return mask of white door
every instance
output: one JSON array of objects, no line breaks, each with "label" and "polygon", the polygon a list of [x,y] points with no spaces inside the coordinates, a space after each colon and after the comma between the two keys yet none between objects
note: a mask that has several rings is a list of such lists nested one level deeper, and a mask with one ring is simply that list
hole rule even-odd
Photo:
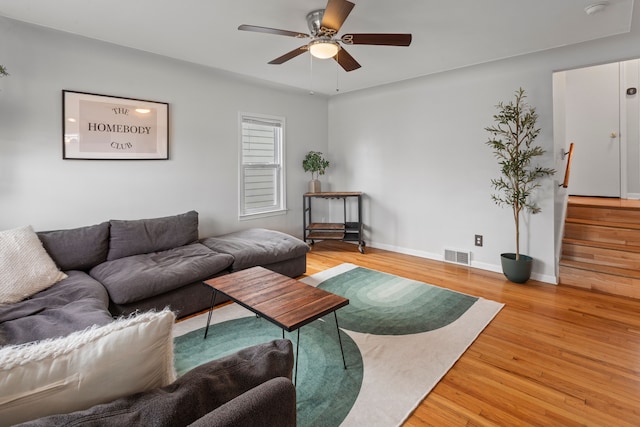
[{"label": "white door", "polygon": [[621,193],[620,180],[621,176],[620,149],[619,64],[615,63],[574,70],[566,71],[566,141],[574,143],[574,153],[568,190],[570,195],[613,197],[620,197]]}]

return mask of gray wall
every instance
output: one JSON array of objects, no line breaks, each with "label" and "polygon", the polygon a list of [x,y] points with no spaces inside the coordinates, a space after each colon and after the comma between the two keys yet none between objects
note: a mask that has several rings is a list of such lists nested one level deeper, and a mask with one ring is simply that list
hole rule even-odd
[{"label": "gray wall", "polygon": [[[555,71],[640,57],[640,38],[636,24],[630,34],[443,73],[363,91],[322,98],[251,82],[201,67],[2,19],[0,23],[0,59],[13,75],[0,81],[0,230],[29,223],[39,230],[95,223],[110,218],[137,218],[166,215],[196,208],[201,214],[201,234],[207,235],[252,226],[265,226],[301,235],[301,195],[309,178],[299,166],[304,154],[311,149],[325,152],[332,164],[322,179],[324,190],[365,191],[366,244],[441,260],[445,248],[471,251],[473,266],[498,271],[500,252],[514,251],[513,224],[509,210],[495,206],[490,199],[490,179],[498,174],[497,164],[485,142],[497,101],[510,100],[518,86],[525,88],[540,117],[540,142],[548,151],[543,164],[563,170],[559,153],[564,142],[553,140],[552,75]],[[171,160],[139,162],[61,160],[61,88],[169,102],[171,110]],[[237,111],[286,116],[287,122],[288,205],[290,214],[246,222],[237,220]],[[556,185],[562,178],[559,172],[554,181],[548,180],[537,196],[543,213],[525,218],[521,250],[537,258],[533,277],[555,283],[557,239],[561,232],[562,201],[565,195]],[[473,234],[483,234],[486,242],[481,249],[473,246]],[[640,2],[634,6],[634,24],[639,21]]]},{"label": "gray wall", "polygon": [[[131,219],[170,215],[194,209],[200,213],[200,235],[209,235],[256,226],[276,229],[302,236],[301,193],[305,191],[310,177],[302,170],[301,161],[308,150],[327,151],[327,99],[244,79],[199,66],[5,19],[0,17],[0,62],[7,67],[11,75],[0,80],[0,230],[30,224],[37,230],[73,227],[92,224],[110,219]],[[62,89],[166,102],[170,104],[170,161],[106,161],[62,160]],[[285,136],[289,214],[246,221],[238,221],[238,115],[240,111],[286,117],[287,127]]]},{"label": "gray wall", "polygon": [[[490,198],[490,179],[499,175],[498,166],[485,142],[488,135],[483,129],[491,124],[497,102],[511,100],[516,89],[523,87],[528,93],[528,102],[537,108],[541,133],[537,141],[548,151],[542,164],[560,170],[553,181],[547,180],[536,196],[543,213],[523,217],[521,236],[521,251],[536,258],[533,278],[556,283],[556,237],[561,235],[563,190],[558,190],[557,183],[563,179],[564,164],[560,159],[560,149],[565,146],[563,140],[554,145],[552,75],[554,71],[631,58],[640,57],[640,41],[638,26],[640,6],[636,3],[633,22],[637,24],[630,34],[466,68],[331,98],[329,102],[329,151],[334,165],[329,176],[332,189],[361,190],[367,194],[365,213],[368,241],[371,245],[435,259],[443,259],[444,248],[472,252],[472,266],[500,272],[499,253],[515,251],[513,218],[510,209],[495,206]],[[484,235],[484,247],[474,247],[474,234]]]}]

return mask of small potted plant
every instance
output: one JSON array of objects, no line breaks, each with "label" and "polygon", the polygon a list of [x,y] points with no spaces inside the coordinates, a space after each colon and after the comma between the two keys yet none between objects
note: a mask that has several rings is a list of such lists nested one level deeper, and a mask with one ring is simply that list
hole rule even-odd
[{"label": "small potted plant", "polygon": [[533,259],[529,256],[520,253],[520,214],[523,209],[533,214],[539,213],[541,210],[531,198],[533,190],[540,187],[540,180],[545,177],[552,176],[556,170],[531,164],[533,159],[544,154],[546,150],[532,144],[540,132],[540,128],[536,128],[537,114],[534,108],[524,101],[526,97],[524,90],[521,88],[515,92],[515,100],[505,104],[501,102],[496,106],[498,113],[493,116],[496,125],[484,129],[491,134],[486,144],[493,149],[493,153],[500,166],[501,174],[499,178],[491,180],[492,187],[498,192],[491,197],[497,205],[511,207],[515,224],[515,253],[501,253],[501,261],[504,275],[511,281],[517,283],[525,283],[530,277]]},{"label": "small potted plant", "polygon": [[310,151],[305,157],[302,163],[303,168],[305,172],[311,172],[312,176],[312,179],[309,183],[309,192],[321,192],[321,184],[318,178],[320,175],[324,175],[326,168],[330,166],[330,162],[323,158],[322,153],[314,151]]},{"label": "small potted plant", "polygon": [[9,74],[6,68],[2,65],[0,65],[0,77],[9,76]]}]

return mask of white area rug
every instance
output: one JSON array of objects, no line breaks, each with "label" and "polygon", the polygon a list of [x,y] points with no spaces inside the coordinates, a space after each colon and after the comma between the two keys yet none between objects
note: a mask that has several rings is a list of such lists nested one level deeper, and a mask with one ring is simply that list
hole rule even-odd
[{"label": "white area rug", "polygon": [[[356,344],[362,356],[362,383],[354,403],[344,418],[330,421],[329,425],[355,426],[400,426],[504,306],[500,303],[459,293],[349,264],[343,264],[301,280],[309,285],[318,286],[349,298],[351,304],[337,311],[340,327]],[[213,311],[212,324],[255,315],[235,303]],[[415,324],[419,327],[436,324],[435,330],[397,335],[385,331],[385,317],[369,319],[370,315],[388,316],[388,323]],[[174,336],[178,337],[205,326],[207,314],[204,314],[178,323],[174,329]],[[436,323],[444,317],[433,313],[450,305],[459,312],[448,324],[440,326]],[[308,420],[303,413],[298,425],[325,425],[317,415]],[[301,354],[305,345],[305,330],[303,326],[301,334]],[[404,316],[405,320],[396,321],[393,310]],[[376,328],[376,333],[367,332],[367,328]],[[299,405],[307,401],[299,396]],[[299,395],[304,385],[298,384]],[[460,300],[466,304],[460,309]],[[306,411],[299,406],[299,413]],[[317,347],[306,351],[318,351]],[[215,333],[215,327],[209,333]]]}]

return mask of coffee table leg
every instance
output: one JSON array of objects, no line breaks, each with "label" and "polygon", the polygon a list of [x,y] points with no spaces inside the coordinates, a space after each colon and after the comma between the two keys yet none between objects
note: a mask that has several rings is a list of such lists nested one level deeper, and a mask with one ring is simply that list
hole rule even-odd
[{"label": "coffee table leg", "polygon": [[341,340],[340,331],[338,323],[336,311],[334,311],[334,316],[335,318],[337,331],[340,345],[341,352],[343,360],[344,369],[347,369],[344,353],[342,344]]},{"label": "coffee table leg", "polygon": [[294,382],[294,386],[296,386],[297,379],[298,363],[299,348],[300,338],[300,329],[298,329],[297,334],[296,356],[295,359],[295,371]]},{"label": "coffee table leg", "polygon": [[213,288],[213,291],[211,303],[208,315],[208,318],[204,336],[204,339],[208,338],[207,337],[208,331],[210,324],[211,319],[214,305],[215,305],[215,302],[217,294],[217,290]]}]

